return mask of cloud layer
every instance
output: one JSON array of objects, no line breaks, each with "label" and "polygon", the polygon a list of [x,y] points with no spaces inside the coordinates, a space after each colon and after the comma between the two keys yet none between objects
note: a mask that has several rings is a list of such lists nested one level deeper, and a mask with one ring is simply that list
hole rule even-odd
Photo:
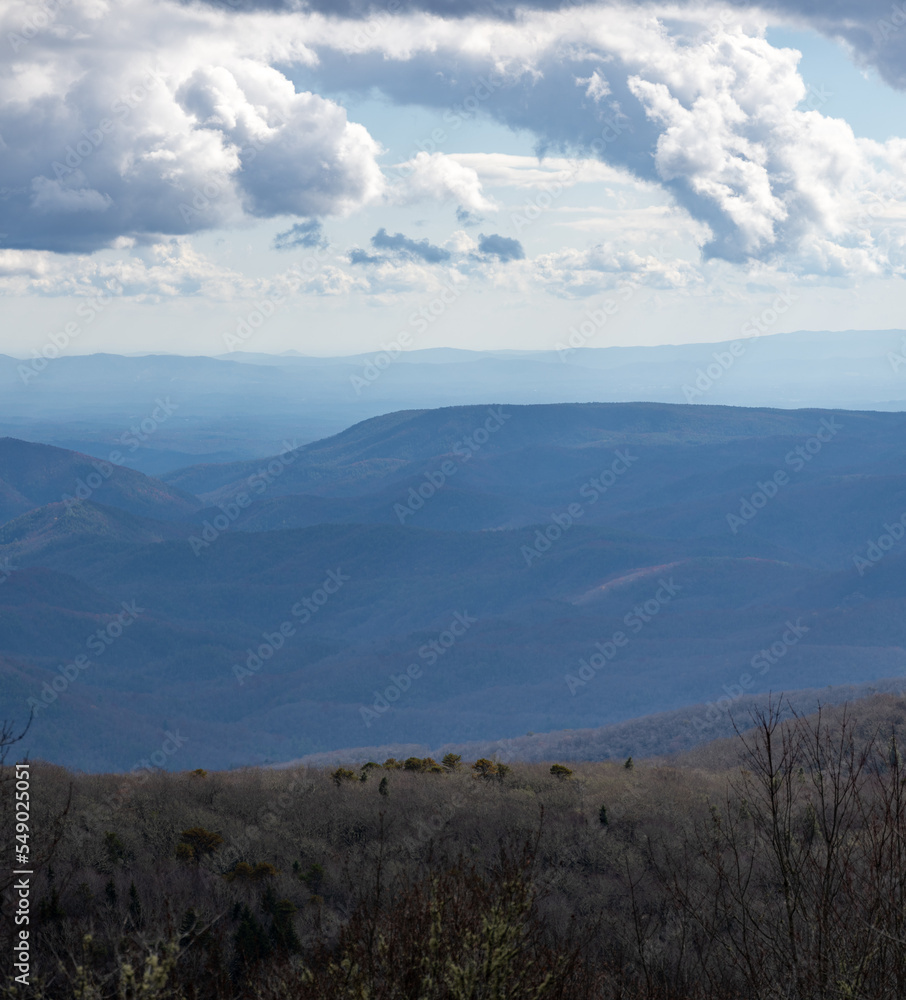
[{"label": "cloud layer", "polygon": [[[164,0],[72,0],[37,22],[35,5],[15,0],[0,13],[0,31],[13,55],[0,63],[0,195],[7,248],[77,252],[160,240],[273,217],[288,220],[275,245],[284,248],[319,245],[321,218],[350,215],[372,205],[405,205],[427,200],[450,202],[470,224],[502,208],[485,190],[497,176],[542,185],[544,173],[483,154],[444,155],[442,147],[466,122],[482,115],[535,136],[539,150],[564,164],[560,184],[571,184],[565,153],[665,190],[691,220],[704,256],[739,264],[756,261],[797,273],[834,276],[901,274],[906,268],[906,138],[880,143],[857,138],[845,121],[826,115],[823,95],[807,91],[797,70],[797,52],[773,47],[763,37],[767,24],[795,17],[849,43],[856,56],[902,85],[906,16],[887,3],[801,0],[775,8],[679,5],[519,3],[489,6],[440,0],[377,10],[362,5],[253,3],[180,4]],[[350,120],[340,102],[315,92],[377,88],[397,102],[433,107],[442,123],[430,135],[418,138],[407,161],[380,168],[382,151],[363,125]],[[384,233],[377,255],[359,251],[359,263],[394,257],[422,265],[448,262],[433,244]],[[514,246],[483,250],[500,263],[520,260]],[[296,88],[290,76],[304,70],[310,88]]]},{"label": "cloud layer", "polygon": [[[259,15],[249,19],[157,2],[110,4],[88,0],[71,0],[49,23],[22,36],[34,17],[34,6],[19,2],[5,5],[0,16],[0,33],[15,50],[13,59],[0,61],[0,202],[8,246],[66,251],[98,249],[122,237],[146,241],[162,234],[188,234],[260,217],[345,215],[381,197],[385,182],[376,159],[380,149],[362,125],[348,121],[344,108],[314,93],[297,93],[288,79],[270,64],[276,55],[266,36],[277,28]],[[285,54],[298,61],[308,58],[301,44]]]}]

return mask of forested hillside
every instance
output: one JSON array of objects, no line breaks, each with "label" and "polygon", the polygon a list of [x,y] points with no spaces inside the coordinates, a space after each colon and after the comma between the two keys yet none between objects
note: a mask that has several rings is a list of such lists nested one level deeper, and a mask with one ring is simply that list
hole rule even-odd
[{"label": "forested hillside", "polygon": [[128,996],[143,983],[141,996],[323,1000],[453,1000],[489,996],[554,1000],[763,1000],[780,996],[897,1000],[906,981],[902,936],[906,894],[901,853],[906,826],[906,776],[901,753],[906,715],[904,698],[879,696],[817,715],[779,721],[775,706],[751,719],[742,735],[659,764],[634,759],[605,764],[522,763],[515,759],[390,759],[361,767],[91,776],[35,762],[30,770],[35,831],[32,956],[36,998]]},{"label": "forested hillside", "polygon": [[569,729],[593,729],[656,713],[777,691],[791,692],[896,679],[906,670],[905,455],[902,414],[628,404],[571,404],[518,407],[491,405],[393,413],[365,421],[333,437],[249,463],[193,467],[158,480],[90,456],[9,440],[0,449],[0,476],[11,504],[0,527],[0,662],[9,716],[24,719],[35,709],[29,747],[44,758],[98,770],[139,766],[175,731],[186,739],[166,767],[222,767],[289,759],[356,746],[468,744]]}]

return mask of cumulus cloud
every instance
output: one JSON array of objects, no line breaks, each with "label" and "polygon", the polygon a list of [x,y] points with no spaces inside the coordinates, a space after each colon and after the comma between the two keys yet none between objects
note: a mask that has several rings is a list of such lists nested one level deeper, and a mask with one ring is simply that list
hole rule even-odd
[{"label": "cumulus cloud", "polygon": [[476,226],[481,222],[483,217],[476,214],[465,209],[459,205],[456,210],[456,218],[458,223],[463,226],[470,227]]},{"label": "cumulus cloud", "polygon": [[372,255],[360,248],[352,248],[348,254],[349,262],[354,265],[378,264],[382,262],[383,258],[377,255]]},{"label": "cumulus cloud", "polygon": [[[494,235],[474,239],[460,229],[445,242],[446,260],[432,263],[415,253],[393,251],[372,254],[357,248],[347,254],[348,263],[319,249],[316,269],[295,265],[271,275],[251,277],[200,254],[187,237],[171,238],[149,246],[129,246],[127,239],[119,250],[80,255],[28,250],[0,250],[0,293],[87,297],[111,293],[145,302],[180,297],[210,298],[221,302],[254,300],[273,295],[335,297],[363,295],[385,305],[435,294],[444,288],[469,283],[525,295],[539,289],[562,298],[579,299],[631,283],[659,289],[686,289],[702,282],[699,270],[692,262],[677,259],[661,249],[656,255],[637,252],[612,242],[600,242],[585,250],[570,248],[528,259],[517,241]],[[852,263],[833,258],[830,248],[815,246],[814,253],[826,255],[828,265],[836,267]],[[394,236],[387,236],[392,245],[398,244]]]},{"label": "cumulus cloud", "polygon": [[294,225],[288,230],[277,234],[272,243],[273,248],[279,251],[284,251],[299,248],[325,247],[328,241],[324,238],[322,226],[319,220],[307,220]]},{"label": "cumulus cloud", "polygon": [[407,237],[403,233],[389,234],[382,227],[371,239],[371,245],[378,249],[385,249],[412,259],[419,259],[429,263],[440,263],[448,261],[451,256],[450,252],[441,247],[432,244],[426,239],[417,241]]},{"label": "cumulus cloud", "polygon": [[[754,260],[783,262],[791,271],[828,262],[829,273],[838,273],[837,259],[882,273],[902,273],[904,262],[896,238],[891,244],[880,226],[858,224],[865,199],[906,177],[906,144],[898,139],[879,144],[856,138],[846,122],[825,116],[820,101],[803,107],[807,91],[797,68],[798,52],[772,46],[764,36],[767,25],[780,19],[755,6],[728,12],[726,7],[613,4],[571,7],[569,17],[521,8],[511,20],[465,16],[455,24],[441,17],[414,16],[370,34],[354,52],[342,38],[324,36],[318,49],[320,77],[335,84],[349,61],[393,99],[437,107],[452,133],[464,114],[487,115],[512,128],[530,130],[541,154],[574,153],[578,159],[596,158],[618,172],[667,191],[704,233],[703,256],[739,263]],[[475,159],[424,152],[417,155],[423,170],[452,161],[475,172],[474,184],[492,184]]]},{"label": "cumulus cloud", "polygon": [[[113,7],[87,0],[57,6],[52,25],[30,32],[13,57],[0,62],[0,199],[7,246],[84,252],[107,246],[122,235],[154,241],[161,234],[186,234],[263,217],[344,215],[382,196],[384,180],[376,159],[380,149],[363,126],[349,121],[338,103],[309,92],[296,93],[291,81],[272,65],[280,53],[299,63],[308,57],[303,44],[267,38],[276,26],[259,16],[244,25],[239,15],[227,19],[199,8],[127,0]],[[30,17],[30,5],[14,0],[0,12],[0,36],[14,37]]]},{"label": "cumulus cloud", "polygon": [[[801,0],[736,8],[687,4],[570,4],[565,18],[555,2],[488,3],[418,0],[393,14],[361,3],[227,2],[212,5],[132,0],[71,0],[43,29],[22,33],[34,5],[13,0],[0,11],[0,35],[16,35],[14,58],[0,64],[0,195],[7,247],[92,251],[126,237],[142,242],[270,217],[318,218],[351,213],[373,203],[404,205],[427,199],[453,202],[467,221],[500,209],[484,188],[574,183],[630,176],[666,191],[694,222],[705,256],[740,263],[756,260],[822,273],[901,273],[905,266],[899,202],[885,193],[906,179],[906,141],[878,143],[856,138],[846,123],[802,104],[805,91],[794,51],[771,46],[764,37],[766,25],[795,17],[848,42],[859,57],[902,81],[906,29],[885,0]],[[381,173],[378,144],[336,101],[294,86],[289,76],[302,67],[313,89],[381,91],[392,100],[434,107],[444,124],[414,157]],[[531,133],[544,160],[525,164],[492,153],[444,155],[436,146],[480,115]],[[309,237],[293,226],[277,238],[288,242]],[[866,212],[878,200],[888,205],[879,215]]]},{"label": "cumulus cloud", "polygon": [[525,253],[521,243],[516,239],[510,238],[495,234],[488,235],[480,234],[478,245],[478,253],[494,257],[503,262],[524,259]]},{"label": "cumulus cloud", "polygon": [[495,212],[498,206],[483,194],[481,182],[475,169],[460,162],[456,158],[439,152],[431,153],[423,151],[410,160],[395,166],[394,171],[401,180],[394,189],[393,198],[399,205],[428,199],[440,201],[453,200],[461,208],[471,213]]},{"label": "cumulus cloud", "polygon": [[689,288],[701,282],[700,270],[692,263],[664,253],[656,254],[644,253],[613,243],[600,243],[583,250],[572,248],[539,256],[530,262],[533,281],[543,284],[549,291],[566,298],[582,298],[626,284],[640,285],[661,290]]},{"label": "cumulus cloud", "polygon": [[61,255],[50,251],[0,249],[0,291],[7,294],[90,297],[111,291],[140,301],[192,296],[226,301],[254,299],[264,295],[304,293],[325,296],[343,296],[356,291],[369,292],[369,284],[339,266],[323,254],[316,268],[294,266],[265,277],[251,277],[215,261],[198,251],[187,237],[175,237],[138,248],[123,245],[118,252]]},{"label": "cumulus cloud", "polygon": [[202,295],[226,299],[257,294],[263,286],[260,282],[217,264],[194,249],[186,238],[172,238],[144,248],[140,254],[132,253],[123,256],[99,255],[61,255],[47,251],[21,250],[0,250],[0,289],[8,293],[87,297],[116,288],[120,294],[137,298],[162,298],[191,295]]}]

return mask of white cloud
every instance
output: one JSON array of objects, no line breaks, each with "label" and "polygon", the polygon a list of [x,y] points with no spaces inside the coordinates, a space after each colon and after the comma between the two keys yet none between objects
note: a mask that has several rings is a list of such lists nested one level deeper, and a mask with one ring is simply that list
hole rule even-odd
[{"label": "white cloud", "polygon": [[[58,8],[53,23],[24,40],[13,58],[0,62],[0,133],[5,149],[0,161],[0,198],[7,245],[69,251],[98,249],[123,236],[153,240],[160,234],[190,233],[245,221],[251,217],[344,215],[381,198],[385,181],[376,160],[380,149],[363,126],[348,121],[343,107],[314,93],[297,93],[289,79],[271,64],[279,58],[303,63],[313,59],[296,33],[283,34],[281,19],[259,14],[242,16],[154,0],[124,0],[116,4],[73,0]],[[13,1],[0,12],[0,38],[18,33],[34,11],[29,4]]]},{"label": "white cloud", "polygon": [[609,243],[602,243],[583,250],[571,248],[553,253],[541,255],[528,263],[528,272],[533,282],[541,282],[552,293],[569,298],[579,298],[616,288],[627,283],[659,289],[684,289],[700,282],[701,278],[698,268],[691,262],[666,255],[658,256]]},{"label": "white cloud", "polygon": [[0,293],[88,297],[116,288],[117,294],[139,300],[196,296],[220,302],[255,298],[273,293],[336,296],[369,291],[368,282],[339,266],[326,254],[317,267],[311,269],[289,266],[267,277],[253,278],[223,265],[198,252],[185,236],[159,242],[132,253],[105,251],[89,255],[62,255],[47,251],[25,250],[0,250]]},{"label": "white cloud", "polygon": [[631,174],[594,159],[580,158],[573,160],[562,157],[546,157],[542,159],[523,155],[492,153],[452,153],[448,158],[474,171],[483,186],[546,189],[555,183],[568,187],[582,183],[626,183],[644,188]]},{"label": "white cloud", "polygon": [[[854,227],[866,194],[903,179],[905,162],[901,139],[878,145],[855,137],[846,122],[824,116],[820,105],[802,108],[807,91],[797,70],[798,52],[769,45],[763,34],[772,17],[759,8],[729,13],[722,7],[613,4],[571,8],[568,16],[523,10],[509,23],[470,16],[453,21],[422,15],[398,19],[393,37],[377,32],[368,44],[380,62],[358,53],[370,81],[401,102],[423,103],[438,108],[453,125],[469,106],[511,127],[532,130],[543,152],[573,150],[580,159],[594,152],[612,168],[666,189],[695,222],[706,255],[741,263],[749,259],[780,260],[792,272],[827,262],[829,275],[840,273],[837,261],[846,260],[887,273],[901,273],[902,265],[876,227]],[[484,186],[546,184],[544,165],[505,164],[499,156],[481,163],[480,154],[456,154],[455,160],[475,170]],[[343,38],[324,35],[317,49],[325,80],[342,71],[330,50],[346,51]],[[482,98],[474,97],[481,79],[495,84]]]},{"label": "white cloud", "polygon": [[440,201],[452,200],[469,212],[480,213],[497,211],[497,204],[483,195],[481,181],[476,170],[471,166],[464,164],[459,158],[440,153],[429,153],[422,151],[410,160],[393,166],[394,171],[401,180],[390,196],[396,204],[405,204],[428,199]]},{"label": "white cloud", "polygon": [[[731,261],[763,260],[798,273],[902,273],[904,220],[895,207],[866,218],[866,207],[906,179],[906,143],[858,140],[845,122],[800,107],[805,94],[794,51],[772,47],[763,36],[767,23],[780,17],[755,7],[719,20],[722,7],[685,5],[593,4],[558,13],[523,7],[507,20],[472,13],[454,18],[418,12],[350,19],[305,11],[230,10],[158,0],[74,0],[23,41],[22,26],[35,11],[25,0],[13,0],[0,11],[0,37],[19,32],[14,57],[0,65],[0,196],[7,246],[89,252],[124,239],[160,243],[160,234],[186,234],[265,217],[311,218],[352,213],[372,204],[408,204],[422,199],[453,200],[467,212],[483,215],[498,208],[485,187],[543,188],[547,183],[623,183],[629,174],[642,186],[659,185],[688,214],[706,255]],[[328,87],[382,90],[393,99],[437,108],[449,138],[466,119],[481,114],[536,135],[540,152],[558,154],[537,161],[488,153],[420,153],[402,166],[409,175],[390,189],[377,163],[381,150],[363,126],[349,121],[338,102],[308,91],[297,92],[288,75],[292,66],[304,66]],[[840,2],[818,15],[800,9],[801,17],[851,20],[860,8]]]}]

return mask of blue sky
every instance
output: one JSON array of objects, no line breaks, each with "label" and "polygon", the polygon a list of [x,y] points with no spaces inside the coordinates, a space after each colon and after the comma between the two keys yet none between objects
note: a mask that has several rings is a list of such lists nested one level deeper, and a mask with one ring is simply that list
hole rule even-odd
[{"label": "blue sky", "polygon": [[56,336],[68,351],[223,353],[238,342],[243,350],[319,354],[367,353],[395,340],[407,347],[552,348],[587,313],[619,299],[620,313],[587,346],[730,340],[782,292],[793,302],[771,330],[902,327],[903,277],[906,266],[906,98],[903,75],[906,15],[890,4],[833,2],[813,12],[810,5],[570,4],[558,12],[536,2],[498,20],[485,4],[478,15],[435,13],[429,0],[328,18],[306,4],[222,4],[89,0],[39,6],[16,0],[0,12],[0,92],[0,292],[4,297],[0,352],[26,357]]}]

